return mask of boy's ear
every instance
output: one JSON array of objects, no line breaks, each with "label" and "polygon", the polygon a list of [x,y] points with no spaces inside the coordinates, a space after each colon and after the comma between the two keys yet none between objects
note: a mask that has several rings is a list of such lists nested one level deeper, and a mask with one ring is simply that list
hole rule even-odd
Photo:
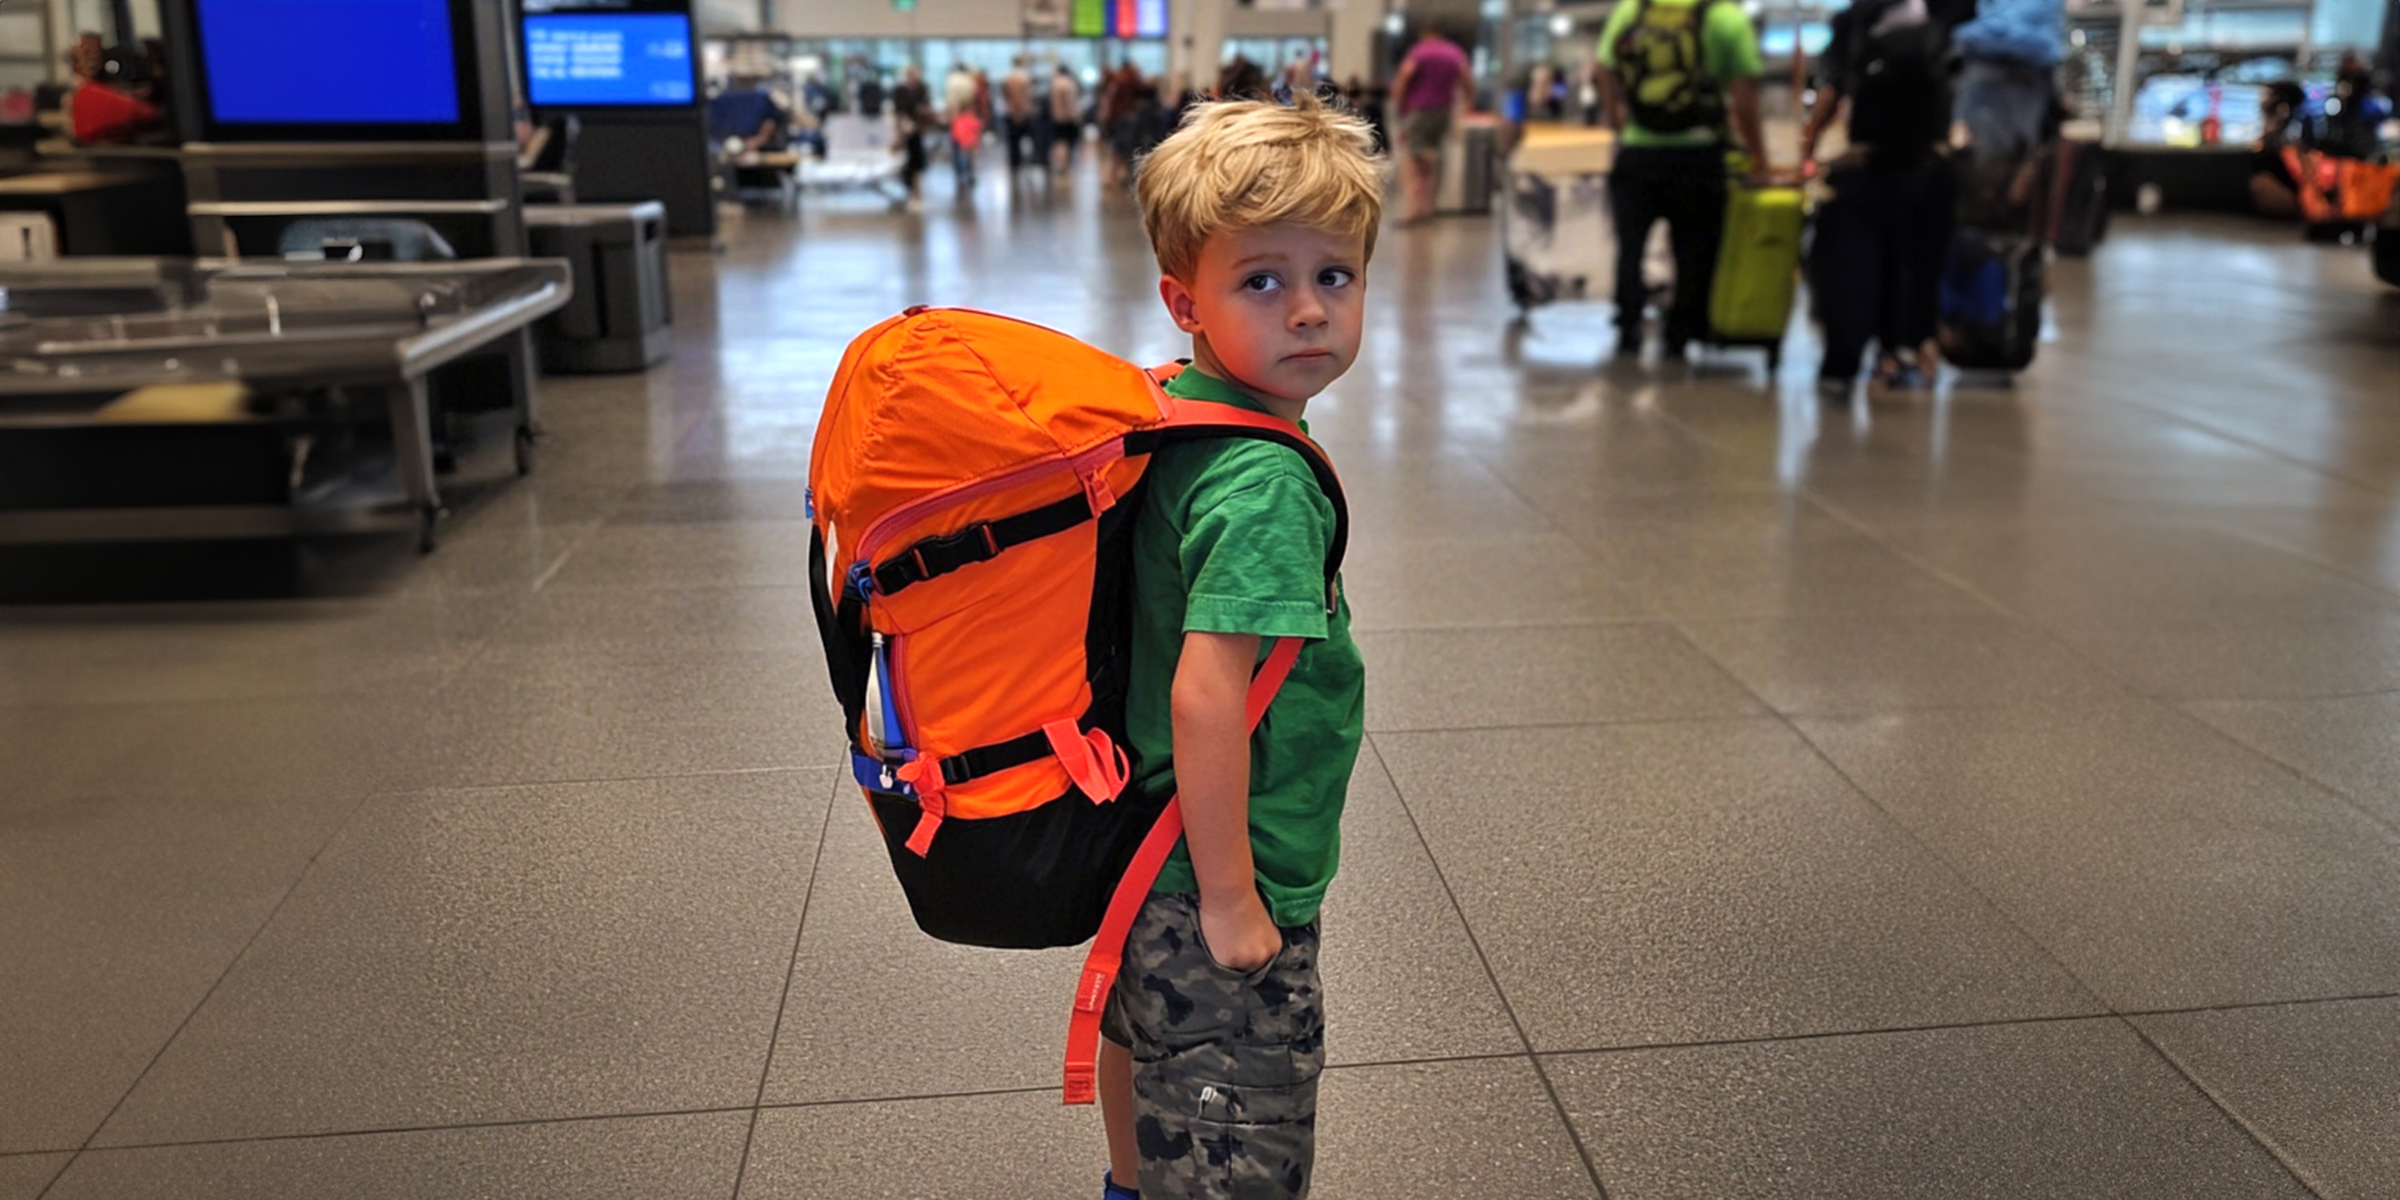
[{"label": "boy's ear", "polygon": [[1203,332],[1192,292],[1183,282],[1170,274],[1162,274],[1159,285],[1161,297],[1172,319],[1179,329],[1188,334],[1199,334]]}]

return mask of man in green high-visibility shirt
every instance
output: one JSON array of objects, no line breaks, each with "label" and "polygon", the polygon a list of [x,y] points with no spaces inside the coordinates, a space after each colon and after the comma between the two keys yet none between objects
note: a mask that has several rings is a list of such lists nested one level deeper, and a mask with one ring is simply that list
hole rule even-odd
[{"label": "man in green high-visibility shirt", "polygon": [[1688,342],[1708,333],[1709,293],[1719,250],[1727,198],[1724,152],[1728,131],[1746,154],[1754,178],[1767,172],[1758,92],[1761,58],[1754,29],[1736,0],[1622,0],[1611,14],[1597,46],[1604,117],[1620,138],[1609,180],[1618,244],[1616,291],[1619,356],[1639,355],[1643,342],[1643,318],[1647,295],[1641,264],[1651,225],[1667,220],[1675,265],[1674,302],[1664,321],[1663,349],[1668,359],[1683,358]]}]

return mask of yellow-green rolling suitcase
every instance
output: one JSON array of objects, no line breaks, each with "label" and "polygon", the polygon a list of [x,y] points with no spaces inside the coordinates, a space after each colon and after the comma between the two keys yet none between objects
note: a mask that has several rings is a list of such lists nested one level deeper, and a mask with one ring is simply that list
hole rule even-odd
[{"label": "yellow-green rolling suitcase", "polygon": [[1781,343],[1791,315],[1799,273],[1805,198],[1799,188],[1774,186],[1754,188],[1737,183],[1730,187],[1726,223],[1710,297],[1710,344],[1765,348],[1770,376],[1779,368]]}]

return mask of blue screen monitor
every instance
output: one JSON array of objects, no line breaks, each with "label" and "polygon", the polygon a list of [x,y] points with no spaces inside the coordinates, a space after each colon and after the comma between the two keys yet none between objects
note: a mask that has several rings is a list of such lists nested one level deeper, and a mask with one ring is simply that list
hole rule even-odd
[{"label": "blue screen monitor", "polygon": [[209,117],[216,126],[401,127],[455,126],[462,121],[459,44],[455,39],[450,0],[197,0],[195,7]]},{"label": "blue screen monitor", "polygon": [[577,12],[527,15],[523,20],[522,39],[529,99],[536,107],[614,106],[687,106],[696,102],[697,93],[690,20],[683,12]]}]

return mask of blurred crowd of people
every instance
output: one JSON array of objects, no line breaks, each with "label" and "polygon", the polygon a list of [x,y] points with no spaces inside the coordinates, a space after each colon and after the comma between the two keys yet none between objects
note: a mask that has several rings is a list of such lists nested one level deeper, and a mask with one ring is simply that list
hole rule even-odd
[{"label": "blurred crowd of people", "polygon": [[[1339,87],[1327,77],[1322,52],[1300,52],[1273,68],[1237,54],[1212,79],[1196,85],[1189,77],[1147,73],[1131,60],[1092,74],[1048,56],[1021,52],[1000,75],[966,62],[955,63],[935,81],[913,62],[892,69],[860,57],[841,63],[841,85],[829,85],[819,73],[803,73],[796,82],[778,83],[754,76],[733,77],[708,100],[711,139],[730,157],[790,149],[824,158],[829,120],[838,116],[887,118],[908,205],[921,206],[923,176],[945,158],[963,198],[973,193],[982,159],[995,141],[1012,180],[1029,171],[1045,176],[1070,171],[1086,146],[1098,158],[1100,174],[1111,186],[1128,186],[1138,161],[1173,132],[1190,106],[1216,97],[1269,97],[1306,89],[1343,99],[1373,125],[1381,142],[1390,144],[1385,88],[1355,76]],[[1460,69],[1446,76],[1422,75],[1415,90],[1448,95],[1454,79],[1464,92],[1463,54]]]},{"label": "blurred crowd of people", "polygon": [[1266,97],[1299,89],[1334,90],[1383,131],[1384,92],[1355,77],[1346,88],[1334,89],[1322,76],[1322,63],[1313,56],[1297,56],[1273,72],[1243,56],[1226,63],[1209,87],[1194,86],[1188,78],[1146,74],[1130,60],[1104,72],[1088,88],[1069,65],[1021,53],[997,81],[983,69],[960,63],[951,68],[936,91],[913,63],[900,69],[899,82],[887,92],[873,70],[852,72],[858,79],[842,108],[865,114],[890,113],[903,162],[902,177],[910,206],[921,204],[921,182],[935,148],[946,145],[961,197],[973,192],[981,150],[997,138],[1012,179],[1026,170],[1048,175],[1069,171],[1087,143],[1100,156],[1101,177],[1112,186],[1127,186],[1138,161],[1173,132],[1190,106],[1217,97]]}]

